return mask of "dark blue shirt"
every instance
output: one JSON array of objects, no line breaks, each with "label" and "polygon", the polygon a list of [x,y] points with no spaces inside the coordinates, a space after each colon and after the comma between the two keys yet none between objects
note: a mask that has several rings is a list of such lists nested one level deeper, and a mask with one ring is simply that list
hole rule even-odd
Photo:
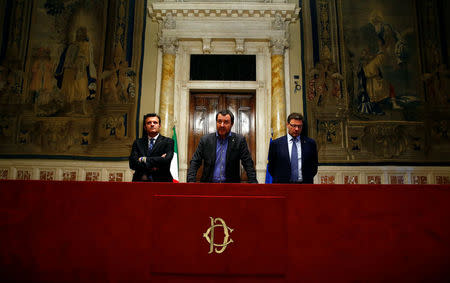
[{"label": "dark blue shirt", "polygon": [[216,137],[217,141],[216,148],[216,155],[215,164],[212,181],[216,183],[222,183],[226,181],[225,171],[226,169],[226,155],[228,144],[228,137],[230,137],[231,133],[231,131],[225,139],[223,139],[216,133]]}]

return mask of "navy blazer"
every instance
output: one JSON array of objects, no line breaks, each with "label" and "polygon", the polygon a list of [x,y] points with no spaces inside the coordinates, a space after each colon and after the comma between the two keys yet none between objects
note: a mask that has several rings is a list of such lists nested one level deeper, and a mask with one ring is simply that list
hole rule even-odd
[{"label": "navy blazer", "polygon": [[[148,153],[148,138],[147,136],[134,141],[129,159],[129,165],[132,170],[135,170],[133,177],[133,181],[140,181],[143,175],[152,176],[153,182],[172,182],[173,178],[170,172],[170,164],[174,154],[174,143],[173,139],[165,137],[160,134],[154,144],[152,151]],[[146,163],[139,162],[139,157],[146,157]],[[162,157],[163,153],[167,156]]]},{"label": "navy blazer", "polygon": [[[248,182],[253,183],[257,183],[256,174],[253,161],[251,157],[245,137],[239,134],[231,132],[231,134],[228,138],[228,145],[226,155],[226,165],[225,174],[226,182],[231,183],[236,183],[240,182],[240,166],[239,161],[242,161],[243,166],[246,171],[248,178]],[[187,182],[195,182],[198,169],[203,164],[203,170],[201,178],[201,182],[212,182],[214,171],[216,156],[216,150],[217,140],[216,133],[211,133],[203,136],[200,140],[197,148],[190,162],[190,166],[187,173]]]},{"label": "navy blazer", "polygon": [[[269,148],[268,167],[269,173],[272,175],[273,183],[290,183],[291,169],[287,135],[286,135],[272,141]],[[308,183],[312,184],[314,176],[317,174],[318,166],[318,155],[316,143],[313,139],[303,136],[300,137],[301,145],[301,153],[302,171],[303,183]]]}]

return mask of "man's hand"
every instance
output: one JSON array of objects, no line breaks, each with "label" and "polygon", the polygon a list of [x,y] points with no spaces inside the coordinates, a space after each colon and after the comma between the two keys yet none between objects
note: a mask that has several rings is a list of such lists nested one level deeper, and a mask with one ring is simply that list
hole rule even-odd
[{"label": "man's hand", "polygon": [[[144,156],[145,157],[140,157],[139,156],[138,161],[142,163],[146,163],[146,157]],[[161,157],[165,158],[167,155],[165,152]]]}]

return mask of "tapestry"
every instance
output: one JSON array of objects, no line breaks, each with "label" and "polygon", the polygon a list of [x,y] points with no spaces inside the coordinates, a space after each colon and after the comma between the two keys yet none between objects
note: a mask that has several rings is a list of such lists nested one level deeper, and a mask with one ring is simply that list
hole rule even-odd
[{"label": "tapestry", "polygon": [[379,0],[312,0],[310,8],[313,31],[313,65],[306,66],[306,81],[305,96],[310,135],[317,140],[319,151],[319,160],[323,163],[404,162],[433,163],[450,161],[450,141],[448,136],[450,95],[447,59],[446,38],[441,38],[443,14],[439,8],[443,2],[435,0],[423,1],[401,0],[397,1]]},{"label": "tapestry", "polygon": [[129,155],[131,144],[136,134],[136,119],[142,51],[142,33],[145,16],[145,1],[103,0],[51,0],[19,1],[6,1],[4,13],[3,32],[1,39],[0,70],[0,154],[4,156],[53,157],[96,157],[123,158]]}]

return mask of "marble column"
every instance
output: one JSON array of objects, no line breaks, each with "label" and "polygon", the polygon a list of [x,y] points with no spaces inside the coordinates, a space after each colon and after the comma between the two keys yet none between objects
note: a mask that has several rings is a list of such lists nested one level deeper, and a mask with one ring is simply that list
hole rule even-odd
[{"label": "marble column", "polygon": [[174,119],[174,84],[175,64],[176,54],[178,43],[176,39],[172,38],[162,38],[159,42],[160,47],[163,49],[162,66],[161,87],[159,109],[158,113],[161,118],[161,128],[160,133],[165,136],[170,137],[172,136],[172,130]]},{"label": "marble column", "polygon": [[271,125],[273,132],[273,139],[278,138],[286,134],[286,103],[284,69],[284,51],[287,46],[287,41],[288,40],[284,39],[271,40],[271,50],[272,54],[271,59]]}]

